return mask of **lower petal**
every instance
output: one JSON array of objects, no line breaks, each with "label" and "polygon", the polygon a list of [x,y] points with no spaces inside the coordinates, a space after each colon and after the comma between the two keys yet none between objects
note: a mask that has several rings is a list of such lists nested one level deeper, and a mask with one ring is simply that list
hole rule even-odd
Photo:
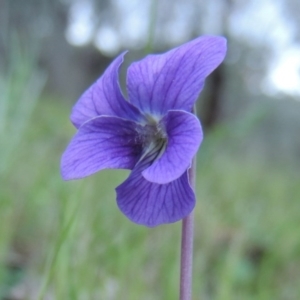
[{"label": "lower petal", "polygon": [[90,120],[81,126],[76,134],[71,141],[64,153],[61,160],[61,169],[62,177],[66,180],[83,178],[103,169],[111,168],[122,169],[132,169],[135,165],[140,157],[142,150],[138,132],[142,128],[134,122],[116,117],[102,116]]},{"label": "lower petal", "polygon": [[121,211],[133,222],[150,227],[154,227],[163,224],[172,223],[180,220],[187,216],[193,209],[195,205],[195,196],[193,191],[189,184],[187,171],[179,178],[167,184],[158,184],[147,181],[142,175],[141,173],[145,166],[145,159],[142,164],[138,164],[132,172],[126,181],[116,188],[117,194],[117,204]]}]

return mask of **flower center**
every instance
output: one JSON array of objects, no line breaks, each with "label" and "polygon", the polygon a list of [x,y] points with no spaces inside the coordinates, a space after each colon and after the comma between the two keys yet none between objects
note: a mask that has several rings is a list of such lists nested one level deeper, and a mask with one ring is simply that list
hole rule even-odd
[{"label": "flower center", "polygon": [[143,153],[141,159],[142,159],[146,156],[153,161],[154,161],[161,157],[165,150],[167,145],[168,139],[166,131],[163,125],[157,120],[151,116],[146,116],[148,122],[144,127],[143,134]]}]

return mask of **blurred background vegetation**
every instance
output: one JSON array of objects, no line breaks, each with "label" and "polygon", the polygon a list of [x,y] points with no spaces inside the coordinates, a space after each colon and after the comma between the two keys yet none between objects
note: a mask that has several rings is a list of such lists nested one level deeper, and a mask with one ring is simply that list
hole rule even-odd
[{"label": "blurred background vegetation", "polygon": [[300,125],[300,5],[298,0],[210,0],[142,0],[0,0],[0,273],[0,300],[55,299],[59,300],[112,299],[177,299],[179,270],[180,223],[151,229],[132,224],[117,210],[114,188],[128,176],[128,171],[105,171],[80,181],[62,182],[59,170],[60,156],[75,131],[68,120],[71,108],[82,92],[96,79],[119,52],[129,49],[120,82],[125,82],[126,66],[150,52],[162,52],[203,34],[225,35],[228,40],[228,54],[225,62],[209,78],[198,102],[198,111],[205,129],[205,140],[198,154],[197,203],[195,215],[194,299],[221,300],[246,299],[300,299],[300,141],[299,137]]}]

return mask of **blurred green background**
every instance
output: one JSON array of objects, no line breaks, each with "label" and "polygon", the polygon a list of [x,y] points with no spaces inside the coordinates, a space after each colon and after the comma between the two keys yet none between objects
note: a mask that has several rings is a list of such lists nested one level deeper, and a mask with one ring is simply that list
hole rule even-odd
[{"label": "blurred green background", "polygon": [[59,165],[60,157],[75,130],[68,121],[71,108],[82,92],[96,79],[119,52],[129,49],[120,82],[125,82],[126,66],[150,52],[162,52],[203,34],[223,35],[227,37],[229,50],[226,60],[208,79],[198,102],[198,111],[205,130],[205,139],[198,154],[197,196],[198,202],[195,211],[195,238],[193,299],[217,300],[252,299],[300,299],[300,138],[300,73],[300,5],[298,0],[252,0],[248,1],[226,0],[201,1],[197,0],[111,0],[0,0],[0,273],[0,300],[13,300],[55,299],[59,300],[122,299],[127,300],[178,299],[180,240],[180,223],[150,229],[133,224],[123,216],[116,206],[114,188],[128,176],[128,171],[104,171],[80,181],[63,182],[60,176]]}]

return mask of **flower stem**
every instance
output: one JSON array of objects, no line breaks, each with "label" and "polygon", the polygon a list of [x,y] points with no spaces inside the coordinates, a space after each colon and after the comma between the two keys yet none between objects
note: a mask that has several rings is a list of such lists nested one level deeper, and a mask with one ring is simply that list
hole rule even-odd
[{"label": "flower stem", "polygon": [[[180,279],[180,300],[190,300],[192,296],[192,278],[193,256],[193,240],[194,218],[193,210],[188,216],[183,219],[182,224],[182,228],[181,251],[181,256]],[[195,191],[196,167],[196,157],[193,158],[191,169],[190,167],[189,172],[189,179],[191,187]]]}]

